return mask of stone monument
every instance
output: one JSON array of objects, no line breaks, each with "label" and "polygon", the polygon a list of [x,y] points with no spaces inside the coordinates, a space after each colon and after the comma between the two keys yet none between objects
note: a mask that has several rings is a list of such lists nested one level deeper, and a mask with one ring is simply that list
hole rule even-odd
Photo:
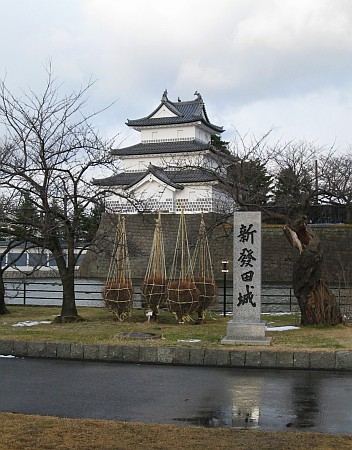
[{"label": "stone monument", "polygon": [[261,321],[261,212],[235,212],[233,233],[234,237],[233,264],[233,319],[227,323],[227,336],[221,340],[222,344],[263,345],[270,345],[271,338],[265,336],[265,323]]}]

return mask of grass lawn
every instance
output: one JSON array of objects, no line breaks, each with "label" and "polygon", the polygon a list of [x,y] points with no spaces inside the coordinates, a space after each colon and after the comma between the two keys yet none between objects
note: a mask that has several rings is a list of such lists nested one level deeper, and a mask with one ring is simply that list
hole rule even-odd
[{"label": "grass lawn", "polygon": [[149,450],[158,449],[162,450],[223,449],[268,449],[272,450],[323,449],[334,449],[345,450],[352,448],[352,436],[339,436],[305,432],[277,432],[225,429],[209,429],[197,427],[182,427],[170,425],[162,425],[81,419],[73,419],[37,416],[29,416],[18,414],[0,413],[1,428],[0,449],[5,450],[22,449],[53,449],[57,450],[72,449],[98,449],[107,450],[111,449],[138,450],[142,449]]},{"label": "grass lawn", "polygon": [[[147,323],[144,310],[134,310],[131,319],[119,323],[112,313],[104,308],[93,308],[83,307],[79,309],[79,314],[86,318],[85,322],[57,324],[51,322],[60,312],[59,307],[17,306],[9,306],[10,314],[0,316],[0,333],[1,339],[36,341],[67,342],[101,344],[130,344],[166,346],[203,346],[217,348],[225,348],[219,343],[226,334],[226,325],[230,317],[224,317],[219,313],[209,313],[204,324],[198,325],[193,321],[182,324],[178,323],[173,315],[165,311],[161,312],[158,323]],[[268,331],[267,335],[273,337],[271,347],[277,350],[293,349],[321,350],[352,349],[352,327],[340,325],[331,327],[319,326],[307,326],[292,330],[280,331]],[[299,314],[286,314],[284,315],[262,315],[268,327],[293,326],[299,327]],[[154,333],[161,338],[150,340],[134,340],[124,336],[131,332],[141,332]],[[13,326],[26,321],[49,322],[51,323],[40,323],[34,326]],[[198,342],[183,342],[192,339]]]}]

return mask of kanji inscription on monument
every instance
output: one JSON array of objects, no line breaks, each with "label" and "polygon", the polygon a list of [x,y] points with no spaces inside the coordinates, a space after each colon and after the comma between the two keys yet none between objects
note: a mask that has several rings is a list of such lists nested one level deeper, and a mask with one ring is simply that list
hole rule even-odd
[{"label": "kanji inscription on monument", "polygon": [[266,345],[270,344],[271,339],[265,337],[265,323],[260,321],[261,311],[261,212],[235,212],[233,234],[234,238],[233,261],[233,319],[227,323],[227,335],[222,341],[223,344],[234,344],[239,343],[257,345]]}]

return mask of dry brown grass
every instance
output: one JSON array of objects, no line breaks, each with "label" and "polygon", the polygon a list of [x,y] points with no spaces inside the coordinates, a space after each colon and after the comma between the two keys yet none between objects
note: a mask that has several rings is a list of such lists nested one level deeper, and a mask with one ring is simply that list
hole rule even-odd
[{"label": "dry brown grass", "polygon": [[198,427],[183,427],[168,425],[162,425],[79,419],[67,419],[51,417],[20,415],[22,414],[0,413],[1,430],[0,445],[0,450],[29,449],[61,450],[74,449],[108,449],[143,449],[147,450],[156,449],[164,450],[219,449],[284,449],[334,449],[345,450],[352,448],[352,436],[339,436],[305,432],[276,432],[224,429],[206,429]]}]

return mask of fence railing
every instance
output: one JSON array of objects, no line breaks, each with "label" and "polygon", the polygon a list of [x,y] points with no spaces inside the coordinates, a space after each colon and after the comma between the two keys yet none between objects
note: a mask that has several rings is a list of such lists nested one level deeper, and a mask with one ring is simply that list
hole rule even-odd
[{"label": "fence railing", "polygon": [[[30,305],[53,306],[60,306],[62,301],[62,285],[60,279],[34,279],[18,280],[12,279],[5,282],[5,300],[8,305]],[[262,312],[298,312],[299,308],[298,303],[294,295],[291,287],[286,285],[269,285],[263,284],[262,289]],[[75,284],[76,306],[83,306],[100,307],[104,306],[101,293],[103,289],[103,281],[99,280],[92,280],[76,279]],[[227,282],[225,292],[223,284],[218,286],[218,301],[215,310],[232,312],[232,299],[233,291],[232,282]],[[339,287],[333,289],[343,311],[347,308],[351,311],[352,297],[352,287]],[[134,289],[135,293],[134,308],[142,308],[142,302],[140,288],[141,284],[141,280],[134,280]]]}]

